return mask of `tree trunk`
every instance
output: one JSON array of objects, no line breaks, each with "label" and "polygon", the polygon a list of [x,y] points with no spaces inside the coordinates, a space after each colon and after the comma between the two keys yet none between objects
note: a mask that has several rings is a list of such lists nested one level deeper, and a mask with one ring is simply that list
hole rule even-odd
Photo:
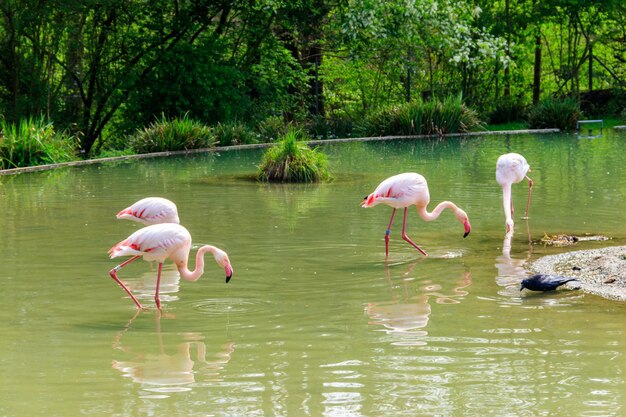
[{"label": "tree trunk", "polygon": [[[507,26],[506,35],[506,53],[510,58],[511,33],[510,3],[510,0],[505,0],[505,8],[506,28]],[[510,97],[510,65],[507,65],[504,69],[504,91],[503,93],[505,97]]]},{"label": "tree trunk", "polygon": [[538,32],[535,36],[535,52],[534,69],[533,92],[533,103],[534,105],[538,103],[540,98],[541,88],[541,69],[542,65],[541,60],[542,60],[541,41],[541,34]]},{"label": "tree trunk", "polygon": [[593,91],[593,46],[591,42],[589,42],[589,91]]}]

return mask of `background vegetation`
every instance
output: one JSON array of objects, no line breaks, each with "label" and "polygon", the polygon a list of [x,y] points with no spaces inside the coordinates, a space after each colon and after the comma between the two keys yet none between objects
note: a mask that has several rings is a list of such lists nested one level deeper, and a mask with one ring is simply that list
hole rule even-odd
[{"label": "background vegetation", "polygon": [[[380,132],[375,122],[393,116],[413,120],[412,130],[441,132],[442,126],[416,127],[415,109],[463,96],[462,107],[482,120],[493,123],[527,122],[552,124],[550,119],[534,113],[574,101],[576,110],[588,116],[609,115],[623,118],[626,99],[626,3],[621,0],[390,0],[385,2],[346,0],[212,0],[176,1],[98,0],[89,2],[40,0],[3,0],[0,5],[0,117],[7,127],[17,127],[24,120],[43,120],[75,139],[76,150],[83,158],[140,147],[135,132],[154,127],[155,121],[186,119],[212,127],[212,141],[224,144],[276,139],[293,124],[305,129],[312,135],[321,138]],[[446,120],[445,130],[461,128]]]}]

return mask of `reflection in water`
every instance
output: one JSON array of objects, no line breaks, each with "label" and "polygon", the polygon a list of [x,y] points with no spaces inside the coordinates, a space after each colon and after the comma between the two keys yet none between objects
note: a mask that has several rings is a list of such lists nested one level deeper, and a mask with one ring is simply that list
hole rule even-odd
[{"label": "reflection in water", "polygon": [[[128,335],[131,331],[131,326],[139,311],[133,317],[116,336],[112,347],[132,355],[132,360],[113,360],[112,366],[134,382],[141,384],[143,389],[160,395],[149,397],[156,398],[167,397],[167,393],[187,391],[192,390],[192,384],[196,382],[196,375],[201,374],[206,381],[221,381],[220,372],[230,360],[234,349],[233,341],[227,341],[220,346],[218,351],[212,354],[213,360],[207,360],[207,347],[203,335],[197,332],[191,332],[179,334],[165,334],[161,332],[161,315],[156,316],[156,345],[142,337],[135,344],[129,341],[123,342],[123,338],[129,339]],[[166,335],[176,340],[168,341],[164,340]],[[195,352],[195,363],[192,357]],[[152,348],[156,352],[149,352]]]},{"label": "reflection in water", "polygon": [[502,245],[502,254],[496,258],[495,266],[498,272],[496,279],[496,282],[501,286],[507,288],[514,286],[519,290],[519,284],[522,279],[526,278],[528,274],[524,267],[531,255],[531,250],[530,245],[526,258],[512,258],[510,253],[511,251],[511,243],[513,232],[509,231],[505,236]]},{"label": "reflection in water", "polygon": [[[154,300],[157,277],[156,271],[153,267],[155,263],[150,263],[151,270],[143,273],[136,278],[129,278],[122,280],[139,300]],[[176,268],[172,265],[164,265],[162,270],[159,291],[159,295],[162,302],[170,302],[178,300],[177,294],[179,290],[180,276]]]},{"label": "reflection in water", "polygon": [[[465,271],[450,293],[445,292],[442,285],[435,283],[431,280],[417,281],[405,278],[416,267],[416,262],[409,267],[402,280],[402,291],[400,295],[395,294],[388,265],[386,271],[386,276],[392,297],[391,301],[376,302],[368,303],[365,309],[370,319],[369,324],[382,325],[386,333],[395,337],[392,344],[399,345],[426,345],[424,338],[429,334],[425,329],[428,324],[431,312],[431,299],[438,304],[456,304],[469,293],[464,289],[471,285],[471,275],[469,271]],[[416,295],[411,295],[410,282],[415,282],[418,286]]]}]

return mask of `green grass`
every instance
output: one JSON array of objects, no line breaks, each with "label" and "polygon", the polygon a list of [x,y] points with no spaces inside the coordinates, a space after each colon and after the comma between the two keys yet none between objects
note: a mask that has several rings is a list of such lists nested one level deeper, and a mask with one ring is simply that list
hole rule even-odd
[{"label": "green grass", "polygon": [[225,123],[218,123],[213,129],[214,136],[220,146],[226,146],[255,143],[258,141],[255,132],[248,128],[245,124],[238,122],[229,122]]},{"label": "green grass", "polygon": [[485,126],[488,131],[504,131],[521,130],[528,129],[528,125],[524,122],[507,122],[509,123],[497,124],[491,124]]},{"label": "green grass", "polygon": [[465,106],[460,95],[447,97],[443,100],[418,101],[382,108],[368,115],[356,129],[358,134],[366,136],[414,135],[442,135],[450,133],[462,133],[484,128],[481,123],[475,111]]},{"label": "green grass", "polygon": [[138,154],[155,152],[174,151],[207,148],[215,145],[216,139],[212,129],[209,127],[191,119],[186,115],[181,118],[174,118],[169,120],[163,114],[160,119],[155,121],[148,127],[137,131],[130,139],[131,148]]},{"label": "green grass", "polygon": [[574,98],[548,98],[542,100],[529,111],[528,116],[528,122],[529,128],[535,129],[546,128],[557,128],[563,131],[574,131],[576,128],[576,121],[584,118],[580,110],[579,104]]},{"label": "green grass", "polygon": [[4,121],[0,121],[0,169],[5,169],[58,163],[71,161],[75,159],[76,139],[64,133],[56,133],[53,124],[45,121],[41,118],[37,119],[29,118],[21,120],[18,124],[8,123]]},{"label": "green grass", "polygon": [[303,135],[299,130],[291,129],[286,134],[279,138],[278,143],[267,150],[264,154],[259,168],[258,179],[265,182],[296,182],[307,183],[318,182],[330,179],[326,155],[320,152],[316,149],[311,149],[302,139]]}]

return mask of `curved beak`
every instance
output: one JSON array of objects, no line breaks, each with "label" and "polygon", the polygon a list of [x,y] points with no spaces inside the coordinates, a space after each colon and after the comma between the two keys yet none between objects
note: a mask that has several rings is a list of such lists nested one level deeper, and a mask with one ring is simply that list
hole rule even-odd
[{"label": "curved beak", "polygon": [[226,279],[225,281],[227,284],[230,280],[233,274],[233,270],[231,266],[229,265],[228,265],[224,268],[226,273]]},{"label": "curved beak", "polygon": [[466,218],[463,224],[464,226],[465,232],[463,236],[463,238],[467,237],[469,234],[471,230],[471,226],[469,222],[469,219]]}]

